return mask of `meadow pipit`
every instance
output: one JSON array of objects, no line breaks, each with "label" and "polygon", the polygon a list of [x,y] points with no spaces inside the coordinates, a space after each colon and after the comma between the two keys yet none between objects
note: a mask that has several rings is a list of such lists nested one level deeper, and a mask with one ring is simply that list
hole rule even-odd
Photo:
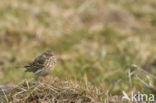
[{"label": "meadow pipit", "polygon": [[28,65],[24,66],[25,69],[26,67],[26,72],[32,72],[38,77],[46,76],[52,73],[54,69],[56,63],[56,59],[52,52],[49,50],[46,51],[36,58],[33,62]]}]

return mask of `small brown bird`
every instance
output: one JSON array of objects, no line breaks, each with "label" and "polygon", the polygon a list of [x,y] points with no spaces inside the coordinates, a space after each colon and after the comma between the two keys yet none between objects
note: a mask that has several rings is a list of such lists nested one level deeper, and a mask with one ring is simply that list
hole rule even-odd
[{"label": "small brown bird", "polygon": [[35,59],[33,62],[28,65],[24,66],[25,69],[26,67],[26,72],[33,72],[37,77],[46,76],[52,73],[54,69],[56,63],[56,59],[52,52],[49,50],[46,51]]}]

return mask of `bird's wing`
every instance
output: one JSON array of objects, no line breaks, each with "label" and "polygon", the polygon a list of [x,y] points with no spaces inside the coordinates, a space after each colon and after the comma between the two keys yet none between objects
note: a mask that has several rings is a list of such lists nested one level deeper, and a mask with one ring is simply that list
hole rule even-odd
[{"label": "bird's wing", "polygon": [[38,70],[43,68],[44,66],[44,62],[45,64],[46,59],[44,55],[41,55],[38,57],[31,63],[27,66],[24,67],[27,68],[26,72],[36,72]]}]

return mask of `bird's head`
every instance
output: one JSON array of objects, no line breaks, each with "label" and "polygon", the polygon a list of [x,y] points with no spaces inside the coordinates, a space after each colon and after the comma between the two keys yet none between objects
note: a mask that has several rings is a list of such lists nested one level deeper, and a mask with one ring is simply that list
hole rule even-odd
[{"label": "bird's head", "polygon": [[56,58],[50,50],[48,50],[44,52],[44,55],[48,58],[49,58],[50,63],[53,65],[57,64],[56,63]]},{"label": "bird's head", "polygon": [[48,50],[44,52],[44,55],[48,57],[54,56],[52,52],[49,50]]}]

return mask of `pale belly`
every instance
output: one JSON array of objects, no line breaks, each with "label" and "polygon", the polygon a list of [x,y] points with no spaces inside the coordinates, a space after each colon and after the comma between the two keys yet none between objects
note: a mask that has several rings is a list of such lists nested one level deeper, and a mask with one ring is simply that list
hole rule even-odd
[{"label": "pale belly", "polygon": [[35,74],[37,76],[43,76],[50,75],[53,71],[48,69],[44,70],[45,69],[40,69],[36,71]]}]

